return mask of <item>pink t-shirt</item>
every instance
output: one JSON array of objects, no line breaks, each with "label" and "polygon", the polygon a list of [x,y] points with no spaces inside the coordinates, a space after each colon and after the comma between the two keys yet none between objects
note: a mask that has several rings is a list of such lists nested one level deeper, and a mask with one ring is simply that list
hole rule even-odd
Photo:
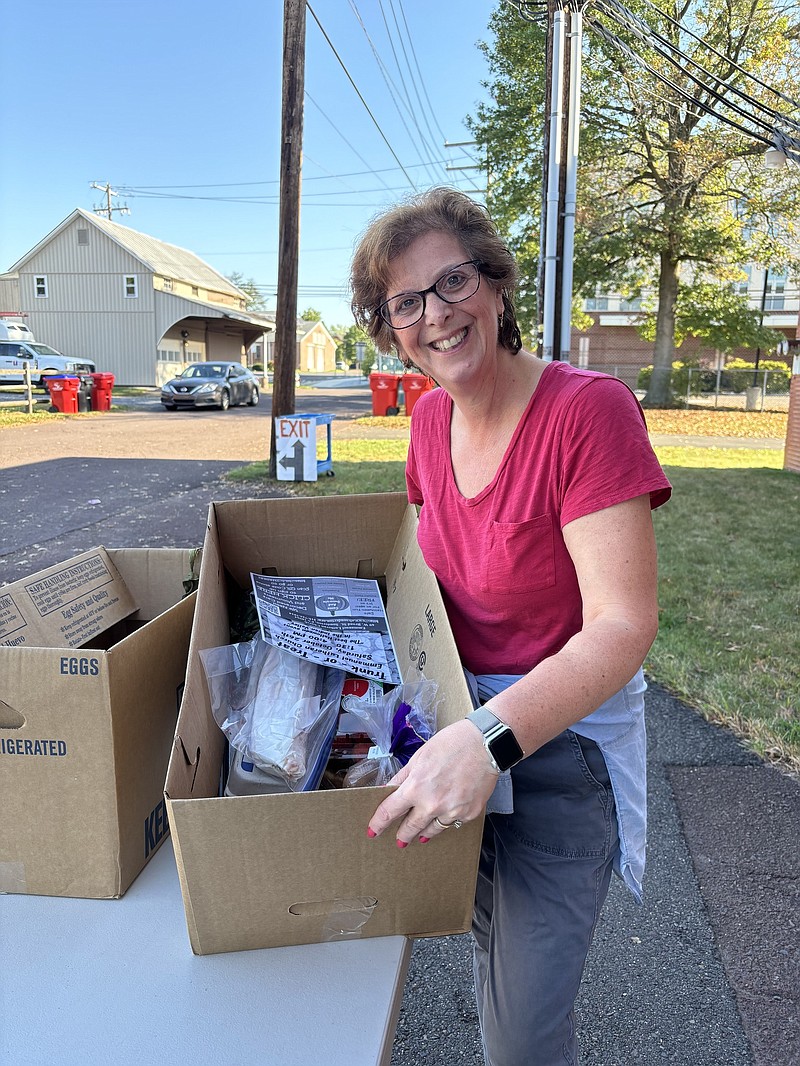
[{"label": "pink t-shirt", "polygon": [[418,539],[426,562],[437,576],[463,664],[474,673],[524,674],[545,658],[557,652],[582,626],[582,603],[576,574],[561,531],[570,521],[649,492],[653,509],[667,501],[672,491],[650,445],[640,404],[625,384],[613,378],[553,361],[547,365],[491,483],[471,500],[463,497],[455,484],[450,457],[451,397],[441,388],[422,395],[414,407],[406,475],[409,501],[421,505]]}]

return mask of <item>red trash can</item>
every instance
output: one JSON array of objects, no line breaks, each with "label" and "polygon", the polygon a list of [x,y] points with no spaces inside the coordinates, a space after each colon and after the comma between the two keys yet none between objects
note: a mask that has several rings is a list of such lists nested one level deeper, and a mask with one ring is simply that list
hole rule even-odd
[{"label": "red trash can", "polygon": [[111,400],[113,387],[115,379],[114,375],[110,373],[92,373],[88,375],[92,380],[91,401],[92,411],[109,411],[111,408]]},{"label": "red trash can", "polygon": [[405,400],[405,409],[406,415],[411,415],[414,406],[422,393],[433,390],[434,384],[432,379],[425,375],[417,373],[407,373],[402,376],[402,381]]},{"label": "red trash can", "polygon": [[78,392],[81,379],[63,376],[56,377],[52,376],[48,378],[47,383],[53,407],[60,413],[78,413]]},{"label": "red trash can", "polygon": [[397,403],[400,375],[380,372],[371,372],[369,376],[370,386],[372,393],[372,413],[377,416],[396,415],[400,412]]}]

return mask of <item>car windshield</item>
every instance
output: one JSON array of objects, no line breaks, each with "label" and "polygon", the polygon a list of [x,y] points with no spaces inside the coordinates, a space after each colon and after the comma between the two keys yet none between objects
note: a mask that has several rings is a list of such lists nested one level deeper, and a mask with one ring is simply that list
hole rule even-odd
[{"label": "car windshield", "polygon": [[201,378],[222,377],[225,373],[225,367],[220,364],[207,364],[197,364],[187,367],[179,376],[182,378]]},{"label": "car windshield", "polygon": [[51,347],[44,344],[35,343],[28,346],[38,355],[45,356],[55,356],[61,359],[61,355]]}]

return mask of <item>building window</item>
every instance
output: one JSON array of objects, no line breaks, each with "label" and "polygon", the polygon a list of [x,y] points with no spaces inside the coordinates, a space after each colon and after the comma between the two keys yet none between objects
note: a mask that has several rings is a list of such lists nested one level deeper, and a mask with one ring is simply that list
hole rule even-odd
[{"label": "building window", "polygon": [[137,276],[133,275],[124,276],[124,292],[125,298],[138,298],[138,281]]},{"label": "building window", "polygon": [[194,296],[198,296],[199,294],[199,288],[196,286],[191,286],[191,295]]},{"label": "building window", "polygon": [[173,291],[173,282],[171,278],[163,278],[163,291],[169,292]]},{"label": "building window", "polygon": [[585,302],[585,311],[603,311],[608,310],[608,296],[597,287],[594,297],[588,297]]},{"label": "building window", "polygon": [[88,246],[89,242],[89,234],[88,229],[84,228],[78,228],[77,231],[77,244],[80,246]]},{"label": "building window", "polygon": [[637,312],[641,310],[641,296],[629,298],[621,297],[620,300],[620,311],[633,312]]},{"label": "building window", "polygon": [[47,277],[43,275],[39,275],[34,277],[35,298],[47,298],[48,294],[47,285]]},{"label": "building window", "polygon": [[749,264],[740,268],[745,275],[745,277],[732,283],[732,289],[735,294],[748,299],[751,284],[752,274],[752,268]]},{"label": "building window", "polygon": [[764,304],[764,310],[784,310],[785,291],[787,279],[786,273],[777,274],[770,271],[766,281]]}]

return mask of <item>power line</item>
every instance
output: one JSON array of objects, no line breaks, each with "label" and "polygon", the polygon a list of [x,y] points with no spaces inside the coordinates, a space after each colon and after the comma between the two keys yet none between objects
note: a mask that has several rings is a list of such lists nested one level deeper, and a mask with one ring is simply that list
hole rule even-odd
[{"label": "power line", "polygon": [[317,24],[319,29],[350,82],[378,132],[409,183],[416,191],[417,187],[413,179],[408,173],[398,157],[355,83],[348,70],[310,4],[307,1],[306,6]]},{"label": "power line", "polygon": [[[771,133],[769,138],[759,131],[747,128],[729,116],[716,110],[709,104],[688,92],[650,64],[626,42],[589,14],[585,15],[586,23],[621,52],[646,70],[690,105],[723,122],[749,137],[771,147],[777,141],[786,154],[792,155],[793,151],[800,149],[800,141],[788,137],[767,124],[761,119],[751,115],[726,99],[718,92],[705,84],[675,61],[672,57],[659,48],[653,49],[678,68],[693,82],[708,92],[717,102]],[[598,0],[598,6],[604,10],[603,0]]]},{"label": "power line", "polygon": [[[418,106],[427,127],[431,139],[435,144],[435,138],[430,126],[427,116],[418,88],[417,83],[410,66],[404,40],[397,17],[392,0],[388,0],[388,4],[391,11],[397,36],[405,63],[410,75],[412,85],[414,89]],[[435,156],[436,152],[432,151],[424,137],[416,119],[417,111],[412,105],[407,90],[406,97],[408,101],[409,112],[414,120],[417,129],[430,157]],[[378,0],[381,12],[391,45],[391,34],[386,17],[382,0]],[[392,49],[401,79],[405,84],[398,60],[393,45]]]},{"label": "power line", "polygon": [[[399,91],[388,74],[387,69],[369,33],[353,0],[349,0],[351,8],[364,33],[384,82],[388,88],[390,97],[396,109],[401,122],[410,141],[414,146],[421,161],[424,157],[408,125],[404,114],[398,104],[398,97],[404,99],[405,109],[411,116],[416,126],[419,140],[425,147],[430,160],[432,154],[419,128],[407,93],[389,29],[384,16],[384,22],[390,46],[392,50],[401,80],[403,92]],[[430,181],[432,172],[428,168],[428,178]],[[430,169],[430,162],[422,164]]]},{"label": "power line", "polygon": [[431,115],[442,139],[446,141],[446,137],[439,124],[428,93],[423,75],[418,61],[411,34],[408,25],[403,7],[402,0],[398,0],[398,2],[405,26],[411,50],[417,71],[419,82],[428,104]]},{"label": "power line", "polygon": [[767,90],[800,111],[800,102],[793,99],[766,83],[734,61],[731,57],[727,56],[720,52],[711,44],[658,8],[648,0],[643,0],[649,7],[678,28],[684,33],[696,40],[717,56],[763,88]]},{"label": "power line", "polygon": [[[597,0],[596,7],[632,33],[679,70],[687,78],[717,101],[755,124],[772,132],[775,120],[784,121],[800,130],[800,126],[789,118],[766,106],[706,68],[656,31],[616,0]],[[773,121],[768,123],[759,115],[751,114],[720,93],[714,84],[709,85],[692,73],[689,67],[696,69],[713,83],[724,88],[725,92],[732,94],[747,104],[766,113]],[[682,66],[676,55],[687,65]]]},{"label": "power line", "polygon": [[[305,95],[329,123],[342,140],[365,166],[369,167],[369,163],[361,155],[356,148],[352,145],[315,100],[311,96],[305,89]],[[337,176],[331,175],[327,175],[330,177],[335,177],[339,180],[348,175],[341,175]],[[387,189],[390,187],[383,183]]]}]

